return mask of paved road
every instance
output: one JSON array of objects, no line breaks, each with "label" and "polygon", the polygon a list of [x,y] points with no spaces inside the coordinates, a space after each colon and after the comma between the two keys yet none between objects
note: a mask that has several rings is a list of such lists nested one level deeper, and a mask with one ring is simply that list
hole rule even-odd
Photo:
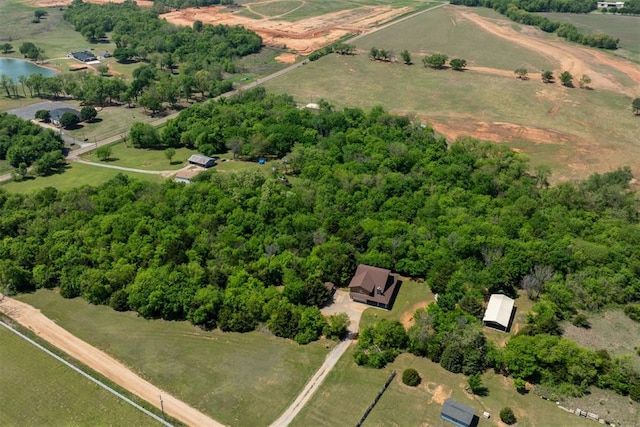
[{"label": "paved road", "polygon": [[[189,426],[201,426],[224,427],[224,425],[214,420],[183,402],[170,394],[138,376],[126,366],[105,353],[73,335],[58,325],[31,306],[0,294],[0,311],[25,327],[33,331],[38,336],[97,372],[159,409],[163,409],[166,413]],[[159,400],[162,396],[162,406]]]}]

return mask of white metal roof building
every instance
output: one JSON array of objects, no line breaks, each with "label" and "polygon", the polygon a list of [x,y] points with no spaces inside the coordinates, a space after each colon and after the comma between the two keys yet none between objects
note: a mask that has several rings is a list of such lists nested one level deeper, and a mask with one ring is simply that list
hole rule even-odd
[{"label": "white metal roof building", "polygon": [[483,318],[483,323],[488,326],[504,331],[508,331],[510,324],[512,315],[514,308],[514,300],[505,295],[499,294],[493,294],[490,298],[485,314]]}]

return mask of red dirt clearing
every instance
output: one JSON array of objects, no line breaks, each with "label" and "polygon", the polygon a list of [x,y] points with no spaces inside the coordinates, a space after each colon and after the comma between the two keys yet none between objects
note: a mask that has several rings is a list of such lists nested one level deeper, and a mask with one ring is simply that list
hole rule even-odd
[{"label": "red dirt clearing", "polygon": [[[72,0],[38,0],[31,3],[37,7],[62,7],[70,5],[72,2]],[[111,3],[122,3],[126,0],[83,0],[90,3],[102,4]],[[154,4],[152,0],[134,0],[138,6],[143,7],[152,7]]]},{"label": "red dirt clearing", "polygon": [[289,49],[301,55],[306,55],[336,41],[346,34],[359,34],[389,21],[394,18],[407,12],[411,8],[393,8],[389,6],[375,7],[361,7],[299,20],[294,22],[280,21],[276,19],[255,19],[244,17],[222,6],[212,6],[208,7],[180,9],[161,16],[174,25],[191,26],[197,19],[207,24],[241,25],[259,34],[262,38],[264,45]]}]

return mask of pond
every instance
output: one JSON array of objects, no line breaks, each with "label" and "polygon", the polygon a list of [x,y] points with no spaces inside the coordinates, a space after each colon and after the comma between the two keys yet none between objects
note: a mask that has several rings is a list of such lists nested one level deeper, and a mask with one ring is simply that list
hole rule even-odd
[{"label": "pond", "polygon": [[24,60],[8,58],[0,58],[0,75],[5,74],[17,81],[20,75],[29,75],[37,73],[41,74],[46,77],[49,77],[57,74],[55,71],[38,66],[30,62]]}]

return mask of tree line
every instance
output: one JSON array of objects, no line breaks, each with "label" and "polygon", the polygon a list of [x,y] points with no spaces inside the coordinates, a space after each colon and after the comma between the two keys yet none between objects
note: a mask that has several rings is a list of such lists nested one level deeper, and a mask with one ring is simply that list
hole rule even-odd
[{"label": "tree line", "polygon": [[600,32],[589,34],[582,33],[577,27],[569,23],[562,23],[550,20],[532,12],[556,12],[587,13],[596,8],[596,1],[565,1],[535,0],[531,1],[511,0],[452,0],[451,4],[457,5],[476,6],[491,8],[515,22],[535,26],[548,33],[554,33],[570,41],[593,47],[615,50],[620,40],[607,34]]},{"label": "tree line", "polygon": [[[337,109],[323,101],[318,112],[298,108],[290,96],[269,94],[257,88],[232,98],[189,107],[161,131],[166,141],[210,140],[250,156],[264,154],[287,157],[277,168],[297,178],[288,185],[261,173],[219,174],[212,170],[199,175],[189,187],[173,182],[158,184],[142,182],[120,176],[98,187],[85,186],[64,192],[49,188],[28,196],[0,191],[0,287],[8,293],[58,286],[63,297],[81,296],[94,304],[108,304],[118,310],[135,310],[146,318],[187,319],[200,326],[228,331],[249,331],[263,324],[277,335],[306,342],[330,331],[332,322],[322,319],[317,308],[328,297],[324,281],[347,285],[359,262],[386,268],[410,277],[423,278],[439,297],[437,303],[416,314],[416,325],[408,331],[394,323],[380,323],[362,331],[356,361],[369,366],[381,366],[406,349],[432,359],[451,371],[473,374],[492,367],[518,378],[576,394],[593,384],[626,393],[634,391],[639,378],[624,360],[590,352],[561,337],[561,323],[584,312],[640,303],[640,265],[638,200],[628,187],[633,175],[628,168],[589,177],[586,181],[549,186],[549,168],[530,168],[526,156],[500,146],[463,137],[450,145],[429,127],[378,107],[366,112],[358,108]],[[527,325],[504,349],[495,349],[481,332],[480,321],[485,303],[493,292],[513,296],[523,288],[537,301]],[[529,353],[535,349],[559,354],[555,361]]]}]

